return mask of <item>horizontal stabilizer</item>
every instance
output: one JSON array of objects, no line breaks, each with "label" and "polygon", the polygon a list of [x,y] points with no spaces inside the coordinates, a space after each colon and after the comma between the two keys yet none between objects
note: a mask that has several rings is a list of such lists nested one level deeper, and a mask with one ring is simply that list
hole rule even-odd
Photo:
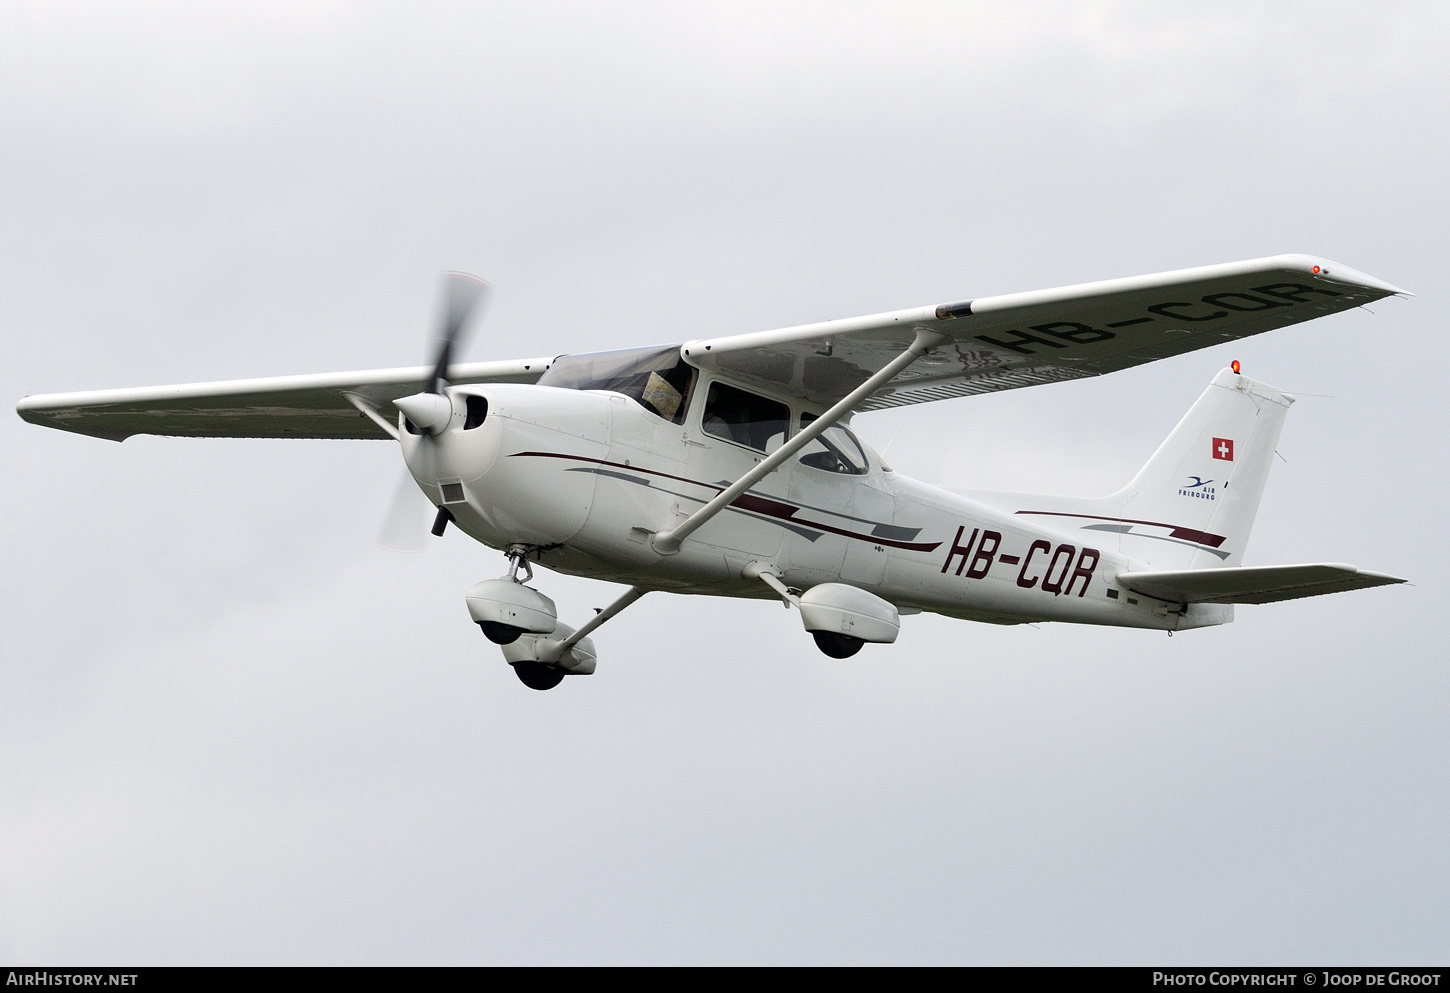
[{"label": "horizontal stabilizer", "polygon": [[1160,600],[1183,603],[1259,604],[1406,582],[1397,577],[1361,570],[1348,564],[1323,563],[1254,567],[1237,567],[1167,571],[1133,571],[1118,573],[1117,580],[1128,589]]}]

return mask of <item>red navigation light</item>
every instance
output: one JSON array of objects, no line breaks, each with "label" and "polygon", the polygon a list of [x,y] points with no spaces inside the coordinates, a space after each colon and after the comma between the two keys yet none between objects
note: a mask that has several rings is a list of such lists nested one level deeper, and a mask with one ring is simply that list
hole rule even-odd
[{"label": "red navigation light", "polygon": [[1233,360],[1231,363],[1231,368],[1233,373],[1237,375],[1240,374],[1241,367],[1239,360]]}]

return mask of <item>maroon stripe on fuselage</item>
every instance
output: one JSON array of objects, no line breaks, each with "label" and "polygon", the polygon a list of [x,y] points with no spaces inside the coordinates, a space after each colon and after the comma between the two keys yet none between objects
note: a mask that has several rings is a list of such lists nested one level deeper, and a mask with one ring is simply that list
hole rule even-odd
[{"label": "maroon stripe on fuselage", "polygon": [[1067,517],[1153,526],[1170,529],[1170,537],[1180,538],[1217,548],[1226,540],[1226,536],[1221,536],[1187,527],[1158,522],[1097,515],[1063,512],[1018,510],[1015,515],[1034,515]]},{"label": "maroon stripe on fuselage", "polygon": [[[803,509],[771,498],[754,495],[747,492],[732,501],[731,506],[746,511],[854,539],[905,550],[928,552],[937,549],[942,542],[904,542],[857,533],[814,521],[801,519],[794,516]],[[589,463],[686,483],[721,492],[725,487],[636,466],[605,460],[559,453],[530,451],[515,453],[508,457],[529,457],[552,458]]]}]

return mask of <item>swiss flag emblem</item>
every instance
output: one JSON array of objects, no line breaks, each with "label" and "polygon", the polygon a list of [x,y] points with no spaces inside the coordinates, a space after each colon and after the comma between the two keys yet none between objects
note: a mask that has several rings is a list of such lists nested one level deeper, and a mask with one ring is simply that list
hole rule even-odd
[{"label": "swiss flag emblem", "polygon": [[1212,454],[1214,459],[1230,461],[1234,461],[1234,443],[1232,439],[1214,438],[1213,443]]}]

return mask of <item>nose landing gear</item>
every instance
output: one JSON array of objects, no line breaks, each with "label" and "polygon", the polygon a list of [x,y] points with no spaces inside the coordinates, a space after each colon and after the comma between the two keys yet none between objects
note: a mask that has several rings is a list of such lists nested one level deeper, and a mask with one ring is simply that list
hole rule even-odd
[{"label": "nose landing gear", "polygon": [[488,640],[501,646],[511,644],[517,640],[523,633],[522,629],[512,625],[488,621],[480,621],[479,625],[483,633]]},{"label": "nose landing gear", "polygon": [[858,653],[865,643],[863,639],[835,632],[817,630],[810,632],[819,650],[829,657],[836,659],[848,658]]},{"label": "nose landing gear", "polygon": [[[525,632],[525,628],[498,620],[480,620],[477,622],[488,640],[501,646],[512,644]],[[533,580],[533,573],[525,551],[519,546],[511,546],[508,552],[510,566],[505,578],[510,582],[522,586]],[[520,579],[518,575],[521,567],[525,573],[524,578]]]},{"label": "nose landing gear", "polygon": [[[513,545],[508,548],[507,555],[510,563],[507,578],[516,582],[525,583],[532,581],[533,577],[532,569],[527,557],[527,550],[524,546]],[[521,568],[525,574],[523,579],[518,579],[518,573]]]},{"label": "nose landing gear", "polygon": [[546,635],[553,631],[557,622],[557,611],[552,599],[525,584],[533,576],[523,547],[514,547],[509,549],[510,567],[506,576],[474,584],[465,595],[471,617],[491,642],[504,646],[512,645],[527,633]]}]

